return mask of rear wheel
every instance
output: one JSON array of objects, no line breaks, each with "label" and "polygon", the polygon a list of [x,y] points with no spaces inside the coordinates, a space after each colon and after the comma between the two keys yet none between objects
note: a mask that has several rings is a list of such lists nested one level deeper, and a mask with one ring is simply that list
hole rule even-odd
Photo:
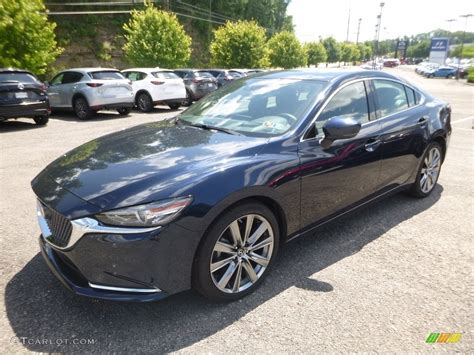
[{"label": "rear wheel", "polygon": [[443,159],[443,155],[441,146],[437,143],[431,143],[428,147],[423,157],[422,162],[417,175],[415,183],[412,186],[409,192],[412,196],[418,197],[422,198],[428,196],[433,190],[437,182],[441,168],[441,164]]},{"label": "rear wheel", "polygon": [[243,297],[256,289],[268,272],[277,254],[279,243],[279,230],[277,221],[274,215],[266,206],[253,202],[243,204],[230,210],[219,217],[208,232],[199,249],[193,270],[193,284],[195,289],[204,296],[215,301],[230,301]]},{"label": "rear wheel", "polygon": [[34,120],[36,124],[42,126],[47,124],[49,120],[49,115],[44,115],[42,116],[38,116],[34,117]]},{"label": "rear wheel", "polygon": [[144,92],[143,92],[139,94],[138,95],[136,99],[136,104],[139,110],[143,112],[150,112],[153,108],[153,102],[149,94]]},{"label": "rear wheel", "polygon": [[131,108],[125,107],[126,108],[121,108],[117,109],[117,112],[121,115],[126,115],[130,114],[131,110]]},{"label": "rear wheel", "polygon": [[86,120],[92,117],[93,113],[94,113],[89,107],[88,103],[86,99],[82,97],[77,97],[74,101],[73,105],[74,111],[77,117],[82,120]]},{"label": "rear wheel", "polygon": [[171,108],[169,109],[176,110],[182,105],[179,103],[168,103],[168,106]]},{"label": "rear wheel", "polygon": [[187,89],[186,92],[186,97],[182,104],[185,106],[190,106],[193,102],[193,100],[191,94]]}]

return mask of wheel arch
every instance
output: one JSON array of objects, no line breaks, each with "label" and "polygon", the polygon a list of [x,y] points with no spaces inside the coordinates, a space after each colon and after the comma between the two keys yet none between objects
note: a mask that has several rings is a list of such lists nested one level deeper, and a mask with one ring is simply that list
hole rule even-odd
[{"label": "wheel arch", "polygon": [[139,96],[139,95],[144,94],[148,95],[152,100],[153,102],[153,100],[152,96],[148,90],[144,89],[140,89],[140,91],[139,89],[135,95],[135,104],[137,104],[137,100]]},{"label": "wheel arch", "polygon": [[77,98],[84,98],[89,106],[89,102],[87,98],[83,93],[79,92],[73,94],[71,101],[71,106],[74,110],[74,103]]}]

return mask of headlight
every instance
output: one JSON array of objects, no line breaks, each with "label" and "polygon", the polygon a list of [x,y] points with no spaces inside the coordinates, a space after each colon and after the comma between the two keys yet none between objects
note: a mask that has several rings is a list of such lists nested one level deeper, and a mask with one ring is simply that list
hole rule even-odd
[{"label": "headlight", "polygon": [[101,222],[108,225],[119,226],[142,227],[148,227],[163,225],[168,223],[178,216],[179,213],[192,202],[192,196],[166,200],[148,204],[109,211],[94,215]]}]

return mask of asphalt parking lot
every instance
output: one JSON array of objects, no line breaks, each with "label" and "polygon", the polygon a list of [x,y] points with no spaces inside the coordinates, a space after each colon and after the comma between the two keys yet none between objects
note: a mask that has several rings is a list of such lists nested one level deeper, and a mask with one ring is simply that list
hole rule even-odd
[{"label": "asphalt parking lot", "polygon": [[[142,123],[159,120],[177,113],[166,108],[156,110],[151,114],[133,113],[127,117],[105,113],[90,121],[82,122],[67,114],[53,116],[47,127],[38,127],[28,120],[0,123],[0,283],[1,287],[0,346],[5,353],[42,352],[182,352],[197,353],[252,352],[364,352],[368,351],[427,352],[473,352],[472,294],[473,248],[474,155],[473,148],[474,86],[448,79],[426,79],[415,74],[412,66],[386,70],[409,79],[452,105],[453,134],[438,185],[428,199],[418,200],[400,194],[337,221],[309,236],[293,241],[281,250],[278,261],[260,289],[243,300],[228,304],[209,303],[192,291],[173,296],[161,302],[144,304],[116,303],[79,298],[63,288],[49,271],[40,256],[37,241],[39,233],[35,215],[35,199],[30,187],[30,180],[52,160],[72,148],[99,136]],[[458,344],[426,344],[425,340],[430,332],[456,332],[464,334]]]}]

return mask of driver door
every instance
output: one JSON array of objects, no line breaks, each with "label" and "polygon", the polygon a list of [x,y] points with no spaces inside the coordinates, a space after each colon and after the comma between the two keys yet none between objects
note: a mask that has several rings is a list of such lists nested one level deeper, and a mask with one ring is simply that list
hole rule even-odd
[{"label": "driver door", "polygon": [[[375,193],[381,165],[381,154],[380,127],[379,122],[375,119],[374,105],[372,105],[372,97],[369,93],[370,87],[363,81],[357,81],[343,87],[327,102],[299,145],[299,152],[301,164],[301,228],[330,217],[368,198]],[[362,125],[360,132],[353,138],[334,141],[326,150],[321,146],[320,141],[324,136],[322,129],[327,120],[335,116],[352,117],[359,121]]]},{"label": "driver door", "polygon": [[64,73],[59,73],[50,82],[47,90],[49,102],[51,107],[54,108],[61,107],[60,86],[61,86],[64,75]]}]

